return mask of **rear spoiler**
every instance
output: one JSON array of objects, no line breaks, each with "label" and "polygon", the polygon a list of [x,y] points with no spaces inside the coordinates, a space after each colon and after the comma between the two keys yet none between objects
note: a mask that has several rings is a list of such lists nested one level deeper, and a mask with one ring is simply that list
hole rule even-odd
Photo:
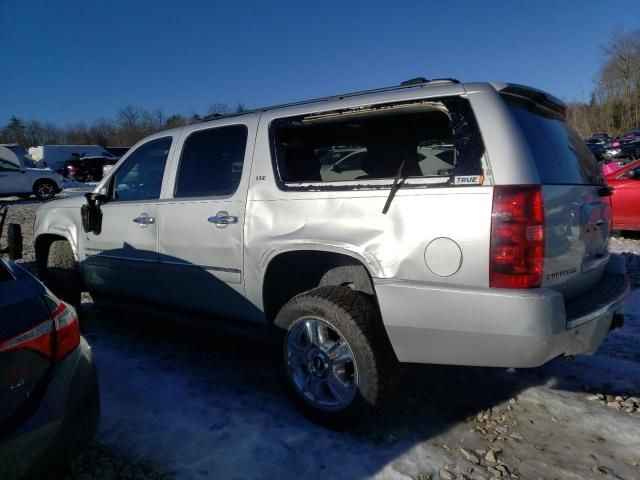
[{"label": "rear spoiler", "polygon": [[552,111],[565,117],[567,106],[564,102],[551,94],[535,88],[517,84],[496,83],[492,83],[492,85],[500,94],[512,96],[528,102],[533,102],[538,106]]}]

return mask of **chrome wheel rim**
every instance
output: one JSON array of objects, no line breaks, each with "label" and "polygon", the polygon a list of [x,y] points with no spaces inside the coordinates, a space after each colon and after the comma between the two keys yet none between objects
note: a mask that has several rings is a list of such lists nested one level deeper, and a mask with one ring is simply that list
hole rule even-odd
[{"label": "chrome wheel rim", "polygon": [[54,194],[54,189],[52,185],[47,183],[46,183],[39,185],[37,191],[38,191],[38,195],[42,198],[49,198],[53,196]]},{"label": "chrome wheel rim", "polygon": [[309,403],[316,408],[329,411],[337,411],[348,407],[355,397],[358,387],[358,372],[353,352],[344,337],[330,323],[315,317],[303,317],[296,321],[289,330],[285,342],[285,359],[288,376],[297,392]]}]

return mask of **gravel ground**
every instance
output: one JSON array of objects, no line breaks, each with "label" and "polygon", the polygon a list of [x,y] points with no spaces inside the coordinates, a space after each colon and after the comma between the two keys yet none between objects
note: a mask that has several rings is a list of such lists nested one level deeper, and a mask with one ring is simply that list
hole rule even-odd
[{"label": "gravel ground", "polygon": [[[594,356],[557,359],[538,369],[529,370],[418,366],[405,368],[397,401],[367,425],[347,434],[328,432],[302,419],[285,401],[264,361],[265,353],[258,343],[226,337],[213,338],[143,321],[125,314],[115,315],[96,310],[88,296],[83,299],[83,332],[93,347],[98,362],[103,410],[100,430],[95,442],[73,463],[65,479],[264,478],[356,478],[436,480],[469,479],[640,479],[640,347],[640,292],[635,291],[634,310],[622,330],[612,333]],[[8,222],[21,223],[25,239],[23,264],[33,268],[32,227],[37,201],[11,199]],[[634,289],[640,287],[640,240],[632,235],[612,239],[611,250],[625,255]]]}]

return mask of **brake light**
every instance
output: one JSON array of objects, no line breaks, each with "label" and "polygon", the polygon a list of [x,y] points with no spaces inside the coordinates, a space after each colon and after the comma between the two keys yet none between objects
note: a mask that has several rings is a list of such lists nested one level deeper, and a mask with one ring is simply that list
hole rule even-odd
[{"label": "brake light", "polygon": [[80,341],[80,331],[78,317],[74,308],[62,301],[51,316],[31,329],[1,343],[0,344],[0,354],[15,350],[22,349],[32,350],[54,360],[60,360],[77,347]]},{"label": "brake light", "polygon": [[491,233],[490,262],[490,276],[489,283],[491,287],[524,289],[539,287],[542,279],[545,234],[544,229],[544,206],[540,186],[495,186],[494,190]]}]

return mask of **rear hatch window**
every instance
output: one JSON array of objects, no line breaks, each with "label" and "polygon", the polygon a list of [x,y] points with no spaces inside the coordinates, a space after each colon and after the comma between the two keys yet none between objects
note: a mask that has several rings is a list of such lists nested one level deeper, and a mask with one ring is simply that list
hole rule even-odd
[{"label": "rear hatch window", "polygon": [[505,95],[506,102],[514,118],[518,124],[534,157],[541,183],[549,185],[555,184],[564,185],[603,185],[603,181],[598,163],[589,149],[579,135],[566,124],[560,114],[542,107],[537,104]]}]

